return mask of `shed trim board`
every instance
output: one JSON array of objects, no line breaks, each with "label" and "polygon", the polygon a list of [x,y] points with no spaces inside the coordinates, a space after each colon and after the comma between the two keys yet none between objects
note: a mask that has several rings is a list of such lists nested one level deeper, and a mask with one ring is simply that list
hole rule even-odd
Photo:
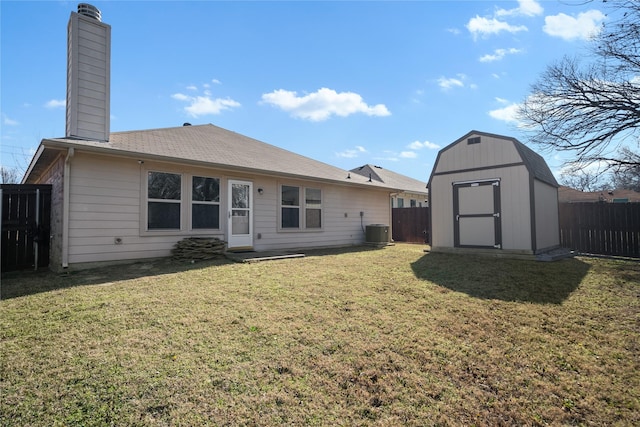
[{"label": "shed trim board", "polygon": [[491,169],[504,168],[513,167],[526,166],[525,162],[519,162],[515,163],[501,164],[493,166],[486,166],[474,168],[470,168],[457,170],[448,171],[433,173],[432,176],[441,176],[451,174],[456,174],[461,173],[481,171]]}]

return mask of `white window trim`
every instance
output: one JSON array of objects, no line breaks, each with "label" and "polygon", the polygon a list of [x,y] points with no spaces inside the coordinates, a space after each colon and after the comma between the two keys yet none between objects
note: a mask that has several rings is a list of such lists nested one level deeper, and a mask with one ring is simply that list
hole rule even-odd
[{"label": "white window trim", "polygon": [[[222,179],[219,177],[207,176],[200,174],[189,174],[188,185],[189,189],[188,196],[189,201],[188,228],[192,233],[205,233],[218,232],[222,231],[221,223],[223,219],[221,202],[222,198]],[[193,180],[195,177],[204,178],[217,179],[219,187],[218,202],[206,201],[193,201]],[[218,213],[218,228],[193,228],[193,204],[204,205],[217,205],[219,210]]]},{"label": "white window trim", "polygon": [[[225,179],[221,176],[212,176],[205,173],[189,173],[170,167],[162,167],[155,166],[151,167],[142,167],[140,171],[140,209],[139,234],[141,237],[158,236],[199,236],[216,236],[223,237],[225,230],[223,219],[223,206],[221,201],[224,200],[225,194],[224,185]],[[148,194],[148,172],[169,173],[181,176],[180,222],[180,229],[148,229],[148,205],[149,201]],[[192,180],[194,176],[219,179],[220,187],[219,203],[220,209],[219,228],[215,229],[192,229]],[[151,201],[166,201],[162,199],[151,199]]]},{"label": "white window trim", "polygon": [[[144,210],[145,212],[143,225],[142,227],[146,233],[162,233],[171,234],[178,233],[184,229],[184,208],[183,204],[184,200],[184,174],[171,171],[162,171],[154,169],[145,170],[143,177],[144,195]],[[149,222],[148,211],[150,202],[157,203],[178,204],[180,208],[180,223],[178,228],[158,229],[149,229]],[[149,182],[148,178],[150,173],[156,173],[171,174],[180,176],[180,199],[157,199],[149,198],[149,188],[148,186]]]},{"label": "white window trim", "polygon": [[[308,186],[285,182],[278,185],[278,199],[277,203],[278,207],[277,216],[277,231],[285,233],[307,233],[320,232],[324,231],[325,221],[324,215],[325,211],[324,206],[324,189],[320,186]],[[282,208],[297,208],[300,227],[296,228],[282,227]],[[282,186],[297,187],[298,189],[299,206],[282,205]],[[321,227],[313,228],[307,228],[306,223],[306,209],[320,209],[320,217]],[[319,208],[314,205],[307,207],[306,200],[306,190],[308,189],[319,190],[321,202]]]}]

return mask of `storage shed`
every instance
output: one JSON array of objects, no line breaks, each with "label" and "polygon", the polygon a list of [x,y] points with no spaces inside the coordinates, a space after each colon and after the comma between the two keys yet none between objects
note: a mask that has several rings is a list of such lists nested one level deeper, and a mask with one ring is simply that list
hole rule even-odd
[{"label": "storage shed", "polygon": [[471,131],[439,152],[428,183],[431,213],[432,251],[459,252],[486,252],[496,255],[533,255],[559,248],[558,184],[544,159],[515,138],[475,131]]}]

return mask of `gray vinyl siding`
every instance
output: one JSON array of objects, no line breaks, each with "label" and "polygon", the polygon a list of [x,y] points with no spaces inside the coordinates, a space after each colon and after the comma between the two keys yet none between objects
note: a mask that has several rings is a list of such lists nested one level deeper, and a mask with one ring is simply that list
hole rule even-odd
[{"label": "gray vinyl siding", "polygon": [[[140,167],[134,160],[111,157],[99,157],[78,152],[71,158],[70,173],[69,226],[69,264],[106,261],[152,257],[166,249],[166,245],[140,239],[139,227],[140,207]],[[121,238],[123,243],[119,245],[115,244],[115,238]]]},{"label": "gray vinyl siding", "polygon": [[[369,224],[390,224],[389,191],[338,185],[315,181],[291,180],[285,178],[246,174],[174,164],[145,161],[142,165],[132,158],[101,156],[77,152],[71,160],[70,175],[69,264],[90,263],[151,258],[168,256],[175,243],[189,236],[213,236],[225,239],[227,231],[227,185],[229,179],[253,182],[254,222],[254,250],[263,250],[354,245],[364,243],[364,227]],[[182,208],[184,229],[177,231],[146,232],[146,204],[145,195],[146,175],[149,170],[183,174],[184,180],[194,175],[220,178],[220,229],[212,231],[189,230],[187,226],[190,205],[185,198]],[[281,184],[322,189],[322,230],[283,231],[279,229],[279,189]],[[123,239],[121,244],[114,243],[116,238]],[[263,194],[258,194],[258,188],[263,188]],[[365,214],[361,222],[360,211]]]},{"label": "gray vinyl siding", "polygon": [[108,140],[110,123],[110,53],[111,45],[110,34],[111,30],[110,26],[79,14],[72,13],[69,23],[69,33],[67,58],[68,62],[67,107],[67,136],[71,136],[102,141]]},{"label": "gray vinyl siding", "polygon": [[[360,244],[364,242],[363,226],[370,224],[390,224],[389,192],[385,191],[365,189],[334,185],[319,182],[268,178],[254,181],[254,189],[260,187],[264,189],[264,195],[256,195],[256,210],[254,214],[254,249],[261,250],[334,246],[342,246]],[[282,230],[278,227],[280,219],[279,210],[278,192],[281,184],[303,187],[320,188],[322,192],[322,228],[318,230]],[[362,220],[359,212],[365,213]],[[256,238],[259,232],[261,239]]]}]

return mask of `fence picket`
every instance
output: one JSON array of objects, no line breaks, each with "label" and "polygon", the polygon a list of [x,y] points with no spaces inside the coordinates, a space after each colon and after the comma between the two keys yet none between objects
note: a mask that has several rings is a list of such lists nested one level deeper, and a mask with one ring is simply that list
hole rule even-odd
[{"label": "fence picket", "polygon": [[560,232],[561,245],[580,252],[596,254],[635,257],[640,257],[640,203],[560,203],[559,208]]}]

